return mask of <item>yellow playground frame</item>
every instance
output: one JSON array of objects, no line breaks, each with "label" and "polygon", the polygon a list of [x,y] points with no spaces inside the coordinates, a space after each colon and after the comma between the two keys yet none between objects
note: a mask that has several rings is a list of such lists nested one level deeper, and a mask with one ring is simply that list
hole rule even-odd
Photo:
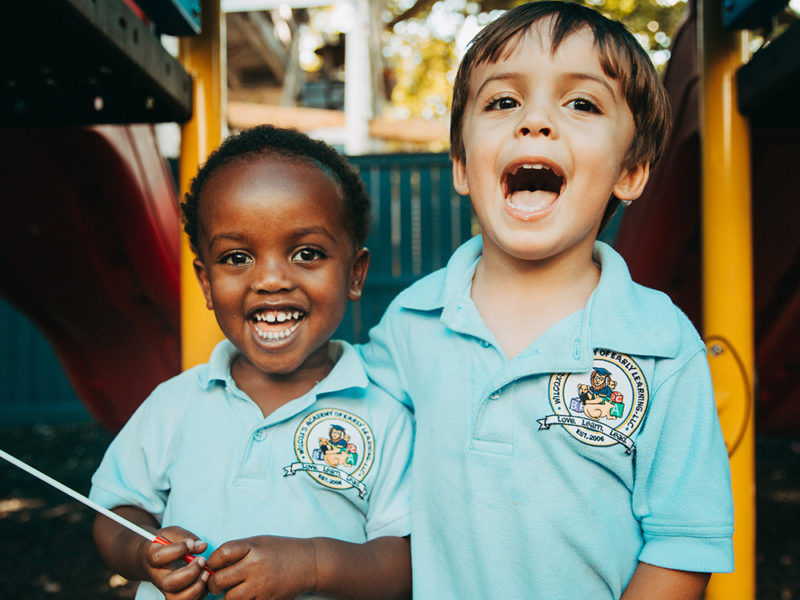
[{"label": "yellow playground frame", "polygon": [[[750,139],[748,125],[736,107],[736,72],[746,59],[747,33],[725,31],[718,16],[722,11],[722,0],[702,0],[699,4],[698,46],[701,59],[702,197],[703,308],[704,331],[720,417],[729,452],[732,471],[736,529],[734,536],[736,572],[713,576],[705,596],[710,600],[747,600],[755,597],[755,515],[753,369],[753,269],[751,234]],[[183,125],[180,167],[181,194],[185,193],[196,169],[223,138],[224,40],[219,0],[202,0],[202,34],[181,39],[180,58],[186,70],[194,77],[194,107],[192,119]],[[181,300],[182,362],[184,369],[204,361],[221,335],[211,312],[207,311],[194,274],[192,253],[184,235],[181,248]]]}]

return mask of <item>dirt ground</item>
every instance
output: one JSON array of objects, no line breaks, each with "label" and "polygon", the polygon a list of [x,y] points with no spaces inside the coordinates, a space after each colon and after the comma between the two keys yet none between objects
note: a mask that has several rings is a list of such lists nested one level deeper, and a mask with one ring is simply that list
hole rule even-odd
[{"label": "dirt ground", "polygon": [[[0,554],[3,558],[0,568],[0,599],[34,600],[56,598],[70,600],[132,598],[135,592],[134,585],[117,576],[102,563],[92,543],[90,531],[93,513],[71,498],[47,486],[26,473],[0,460]],[[793,438],[759,437],[757,443],[757,586],[759,600],[800,600],[800,436]],[[111,438],[110,434],[95,424],[0,428],[0,447],[81,493],[88,493],[90,478]]]}]

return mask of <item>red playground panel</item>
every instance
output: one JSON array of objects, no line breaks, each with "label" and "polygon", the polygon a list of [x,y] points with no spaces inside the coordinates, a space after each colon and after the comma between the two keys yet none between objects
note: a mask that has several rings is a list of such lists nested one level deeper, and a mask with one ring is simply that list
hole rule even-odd
[{"label": "red playground panel", "polygon": [[178,200],[170,172],[157,147],[154,129],[148,125],[78,128],[1,130],[0,137],[4,157],[0,164],[0,179],[3,183],[4,215],[0,223],[0,293],[35,323],[50,341],[79,397],[96,419],[112,430],[118,429],[158,383],[180,372],[179,263],[180,222]]}]

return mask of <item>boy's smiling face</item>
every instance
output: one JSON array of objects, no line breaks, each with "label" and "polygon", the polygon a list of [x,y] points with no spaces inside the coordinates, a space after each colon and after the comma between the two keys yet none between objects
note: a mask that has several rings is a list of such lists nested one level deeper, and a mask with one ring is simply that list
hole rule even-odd
[{"label": "boy's smiling face", "polygon": [[468,104],[463,117],[463,136],[466,160],[454,159],[454,181],[457,192],[469,194],[483,230],[484,254],[535,262],[570,255],[591,261],[591,250],[606,206],[612,193],[622,200],[632,200],[641,193],[649,173],[646,163],[623,169],[623,162],[634,135],[634,122],[619,81],[605,74],[595,49],[592,32],[584,27],[565,38],[554,53],[551,49],[548,20],[542,20],[509,44],[508,49],[497,62],[477,64],[471,76]]},{"label": "boy's smiling face", "polygon": [[281,159],[268,154],[223,166],[209,178],[202,192],[199,211],[201,259],[195,260],[195,267],[208,307],[213,310],[223,333],[240,351],[239,371],[248,376],[289,376],[322,379],[329,368],[328,341],[342,320],[349,299],[356,301],[360,296],[368,263],[368,252],[364,249],[358,250],[344,221],[342,192],[334,179],[311,162]]}]

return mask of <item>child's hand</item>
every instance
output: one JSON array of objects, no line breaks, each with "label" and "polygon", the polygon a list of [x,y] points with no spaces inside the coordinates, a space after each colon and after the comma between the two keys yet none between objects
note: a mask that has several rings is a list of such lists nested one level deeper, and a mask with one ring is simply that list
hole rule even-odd
[{"label": "child's hand", "polygon": [[183,559],[184,555],[202,553],[206,548],[206,543],[196,539],[194,535],[180,527],[167,527],[155,533],[160,537],[171,542],[167,545],[152,543],[143,543],[140,557],[143,567],[149,575],[149,579],[165,596],[169,600],[199,600],[207,596],[206,584],[210,574],[204,569],[206,562],[205,557],[199,557],[187,563]]},{"label": "child's hand", "polygon": [[248,598],[293,599],[304,593],[313,591],[316,584],[316,562],[313,542],[308,539],[259,536],[228,542],[217,548],[209,557],[208,566],[215,574],[208,580],[208,590],[217,595],[230,589],[226,599]]}]

